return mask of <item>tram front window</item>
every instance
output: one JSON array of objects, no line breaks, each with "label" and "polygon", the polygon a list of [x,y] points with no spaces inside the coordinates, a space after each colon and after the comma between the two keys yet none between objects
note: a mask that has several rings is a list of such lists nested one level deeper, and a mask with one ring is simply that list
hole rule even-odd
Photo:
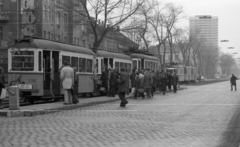
[{"label": "tram front window", "polygon": [[12,53],[12,71],[33,71],[34,69],[34,52],[32,51],[17,51]]}]

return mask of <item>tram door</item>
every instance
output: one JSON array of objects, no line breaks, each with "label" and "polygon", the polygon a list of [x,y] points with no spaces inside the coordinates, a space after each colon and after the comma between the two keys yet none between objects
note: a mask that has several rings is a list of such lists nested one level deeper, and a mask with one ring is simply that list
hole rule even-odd
[{"label": "tram door", "polygon": [[44,96],[47,97],[53,97],[57,95],[60,95],[60,86],[59,69],[59,52],[53,51],[43,51],[43,55],[44,73]]}]

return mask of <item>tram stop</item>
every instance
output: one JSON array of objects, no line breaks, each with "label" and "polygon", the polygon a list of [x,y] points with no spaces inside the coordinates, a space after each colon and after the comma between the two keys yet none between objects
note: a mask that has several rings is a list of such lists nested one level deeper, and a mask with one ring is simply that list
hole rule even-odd
[{"label": "tram stop", "polygon": [[20,100],[19,95],[19,87],[17,86],[11,86],[8,88],[9,100],[9,109],[12,110],[19,110],[19,100],[20,102],[19,98]]}]

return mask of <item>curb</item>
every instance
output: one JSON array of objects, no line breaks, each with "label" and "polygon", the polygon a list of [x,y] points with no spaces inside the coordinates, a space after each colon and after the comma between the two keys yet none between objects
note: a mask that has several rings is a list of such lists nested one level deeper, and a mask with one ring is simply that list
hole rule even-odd
[{"label": "curb", "polygon": [[[75,104],[67,106],[65,105],[62,106],[57,108],[42,109],[30,110],[0,110],[0,116],[7,117],[32,117],[34,116],[48,114],[58,112],[64,110],[72,110],[81,108],[95,105],[100,104],[108,103],[117,101],[121,100],[118,97],[107,100],[101,100],[93,102],[88,102],[80,104]],[[126,97],[126,99],[130,99],[133,98],[133,95],[129,95],[131,96]],[[179,90],[188,89],[186,87],[178,89]],[[161,92],[162,91],[157,91],[156,94]],[[169,92],[168,90],[167,92]]]}]

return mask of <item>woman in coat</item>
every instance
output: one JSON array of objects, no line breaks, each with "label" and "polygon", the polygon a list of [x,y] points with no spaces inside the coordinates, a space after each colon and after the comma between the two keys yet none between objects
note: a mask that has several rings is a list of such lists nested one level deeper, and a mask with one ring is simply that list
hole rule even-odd
[{"label": "woman in coat", "polygon": [[74,71],[72,67],[71,69],[69,62],[67,61],[64,62],[64,67],[61,69],[60,78],[62,82],[62,84],[64,91],[64,104],[69,105],[67,104],[72,104],[72,98],[71,89],[73,88],[74,84]]},{"label": "woman in coat", "polygon": [[152,77],[148,70],[145,72],[144,79],[144,88],[147,94],[147,98],[151,98],[151,91],[153,80],[152,82]]},{"label": "woman in coat", "polygon": [[161,79],[161,88],[163,92],[163,95],[165,95],[166,91],[167,82],[167,78],[165,73],[163,73]]}]

